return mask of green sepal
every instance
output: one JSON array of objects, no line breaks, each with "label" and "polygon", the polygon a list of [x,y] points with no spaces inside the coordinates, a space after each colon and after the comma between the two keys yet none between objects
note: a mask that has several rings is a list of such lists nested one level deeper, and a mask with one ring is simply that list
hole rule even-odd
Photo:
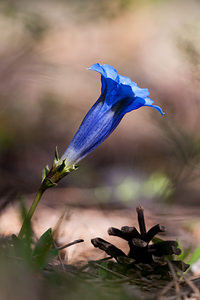
[{"label": "green sepal", "polygon": [[48,165],[43,169],[42,174],[42,181],[44,181],[44,180],[48,174],[50,170]]},{"label": "green sepal", "polygon": [[48,189],[49,188],[57,186],[57,184],[51,181],[53,180],[49,179],[51,178],[45,177],[42,183],[42,186],[44,190]]},{"label": "green sepal", "polygon": [[58,166],[57,171],[57,172],[62,173],[64,171],[68,171],[63,169],[67,168],[66,167],[66,160],[64,159],[61,164],[61,165]]},{"label": "green sepal", "polygon": [[47,166],[44,169],[42,175],[42,187],[41,185],[42,190],[45,190],[51,187],[53,187],[57,185],[57,182],[67,175],[71,172],[77,169],[78,167],[79,166],[75,165],[68,167],[65,159],[61,160],[59,159],[57,147],[56,146],[55,153],[55,154],[53,162],[51,169]]},{"label": "green sepal", "polygon": [[57,146],[56,145],[55,154],[55,158],[58,162],[59,160],[59,158]]},{"label": "green sepal", "polygon": [[54,168],[58,163],[59,161],[59,156],[57,147],[56,145],[54,158],[53,165]]}]

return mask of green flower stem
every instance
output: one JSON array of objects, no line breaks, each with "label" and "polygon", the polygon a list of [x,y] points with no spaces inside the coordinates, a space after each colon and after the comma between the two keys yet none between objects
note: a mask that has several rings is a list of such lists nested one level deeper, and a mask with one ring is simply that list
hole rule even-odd
[{"label": "green flower stem", "polygon": [[42,182],[37,194],[25,218],[18,236],[19,239],[22,239],[26,234],[26,229],[29,224],[30,226],[30,221],[43,194],[46,189],[56,186],[58,181],[73,171],[77,169],[77,168],[76,164],[70,167],[66,166],[66,164],[65,160],[59,160],[57,150],[56,148],[55,157],[51,169],[48,168],[48,166],[44,169],[43,174]]},{"label": "green flower stem", "polygon": [[28,212],[25,218],[20,231],[18,237],[20,239],[22,239],[25,233],[27,226],[28,223],[30,223],[32,217],[39,202],[43,194],[46,189],[45,189],[42,184],[41,186]]}]

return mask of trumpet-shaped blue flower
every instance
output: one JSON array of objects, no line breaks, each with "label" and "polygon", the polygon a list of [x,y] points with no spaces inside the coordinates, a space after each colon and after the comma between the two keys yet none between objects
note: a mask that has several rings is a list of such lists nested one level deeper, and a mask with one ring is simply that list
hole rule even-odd
[{"label": "trumpet-shaped blue flower", "polygon": [[134,82],[132,82],[130,78],[119,75],[116,69],[109,65],[105,64],[101,65],[97,63],[91,66],[88,70],[93,70],[99,72],[101,75],[101,84],[102,82],[101,94],[99,98],[89,111],[82,122],[78,130],[61,159],[66,160],[66,166],[71,166],[77,163],[92,151],[110,135],[117,126],[125,114],[142,106],[151,106],[163,115],[163,111],[159,106],[153,105],[154,101],[149,98],[149,93],[148,89],[141,88]]}]

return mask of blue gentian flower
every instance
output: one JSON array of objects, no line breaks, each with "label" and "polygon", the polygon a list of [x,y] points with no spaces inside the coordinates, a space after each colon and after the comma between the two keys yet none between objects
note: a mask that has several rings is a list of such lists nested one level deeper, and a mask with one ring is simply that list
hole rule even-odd
[{"label": "blue gentian flower", "polygon": [[82,122],[78,130],[61,159],[66,161],[66,166],[71,166],[75,164],[85,157],[108,137],[118,125],[125,114],[142,106],[151,106],[163,115],[164,114],[162,110],[159,106],[153,105],[154,101],[149,98],[149,93],[148,89],[141,88],[129,78],[118,74],[117,70],[111,66],[106,64],[101,65],[97,63],[91,66],[88,70],[98,71],[101,75],[101,84],[102,82],[101,94],[99,98],[89,111]]}]

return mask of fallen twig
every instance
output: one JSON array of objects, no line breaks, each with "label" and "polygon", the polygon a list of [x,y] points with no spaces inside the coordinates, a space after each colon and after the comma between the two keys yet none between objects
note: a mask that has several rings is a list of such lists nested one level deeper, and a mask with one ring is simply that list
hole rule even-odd
[{"label": "fallen twig", "polygon": [[58,250],[62,250],[73,245],[84,242],[84,240],[83,239],[79,239],[77,240],[76,240],[67,244],[64,245],[56,248]]}]

